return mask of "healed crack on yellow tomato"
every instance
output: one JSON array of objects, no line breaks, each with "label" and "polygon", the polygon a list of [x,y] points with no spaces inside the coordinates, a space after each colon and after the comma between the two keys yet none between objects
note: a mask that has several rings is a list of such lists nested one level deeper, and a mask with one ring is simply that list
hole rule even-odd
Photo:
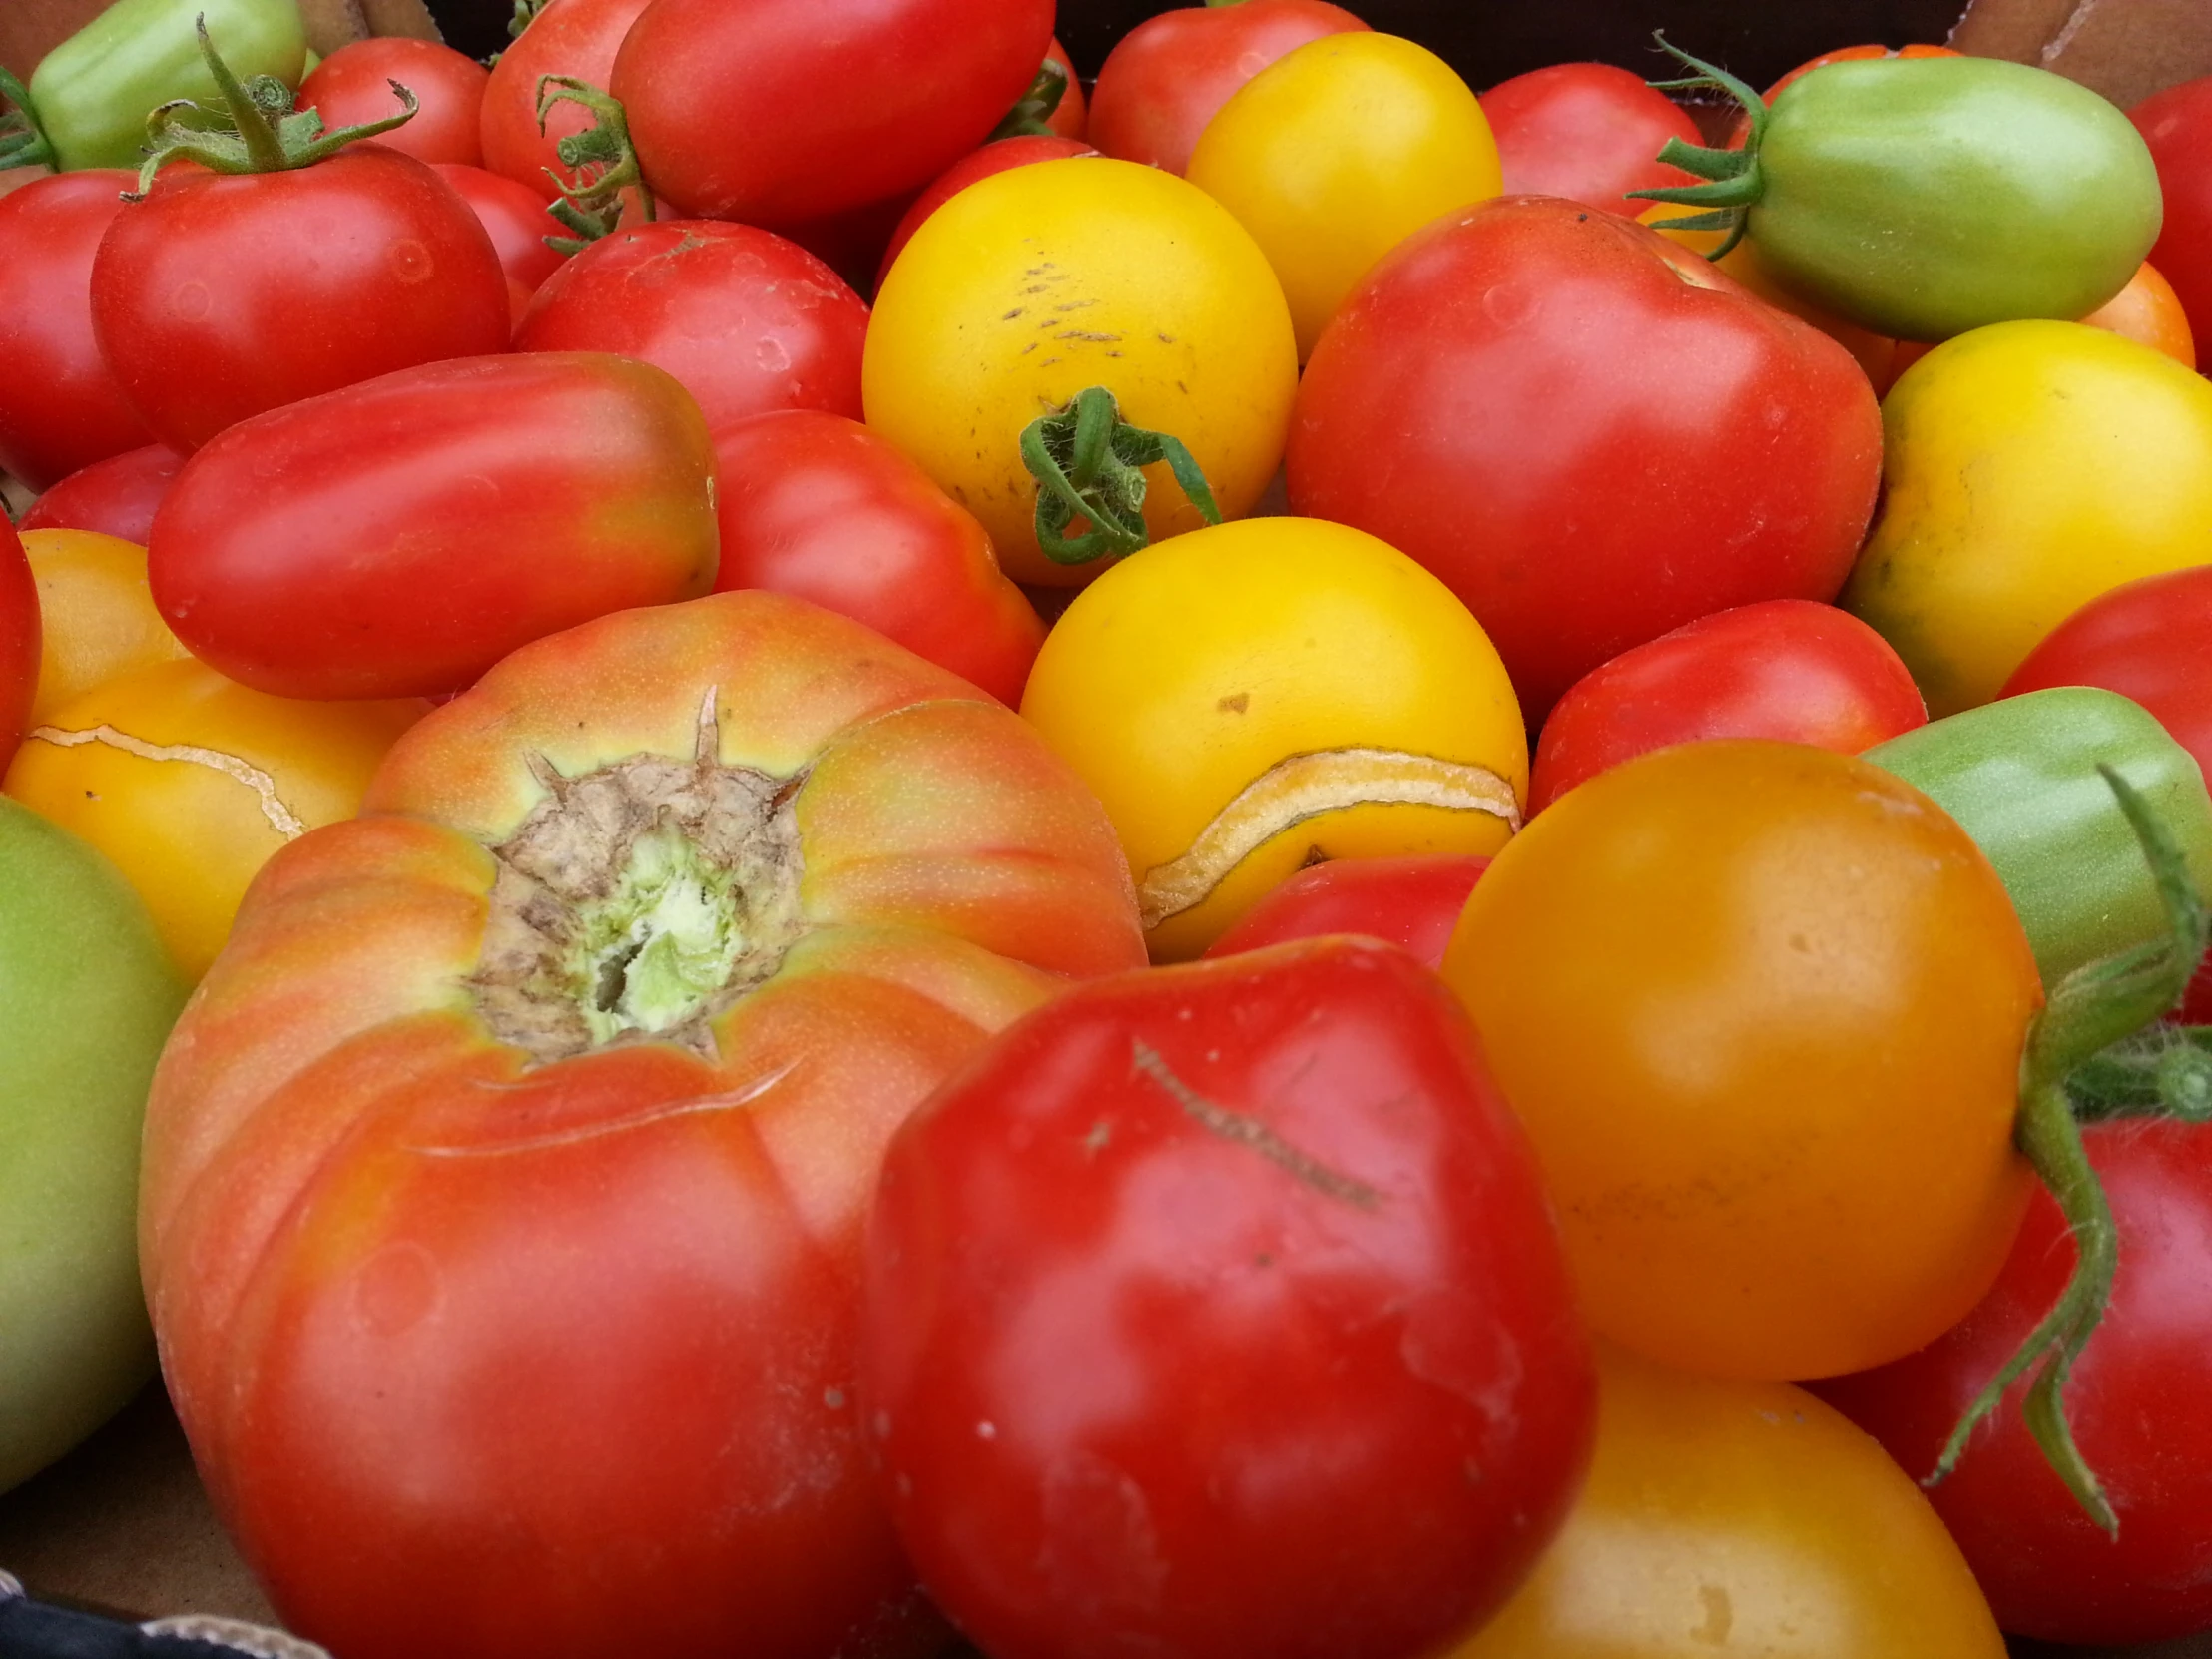
[{"label": "healed crack on yellow tomato", "polygon": [[71,730],[41,725],[27,734],[27,741],[40,741],[61,748],[72,748],[95,742],[148,761],[181,763],[204,767],[229,777],[256,794],[264,819],[280,834],[291,840],[306,832],[307,825],[282,799],[273,776],[238,756],[196,745],[151,743],[106,724],[89,729]]},{"label": "healed crack on yellow tomato", "polygon": [[1196,835],[1188,849],[1173,860],[1147,869],[1138,883],[1140,917],[1146,930],[1205,901],[1245,859],[1280,833],[1324,814],[1364,805],[1418,805],[1490,814],[1517,831],[1522,819],[1511,783],[1486,767],[1388,749],[1354,747],[1285,757],[1238,792]]}]

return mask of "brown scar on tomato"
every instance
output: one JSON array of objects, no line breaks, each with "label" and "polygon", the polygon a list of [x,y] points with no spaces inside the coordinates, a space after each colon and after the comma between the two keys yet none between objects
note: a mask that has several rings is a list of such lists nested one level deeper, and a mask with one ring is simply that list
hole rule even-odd
[{"label": "brown scar on tomato", "polygon": [[1243,714],[1249,709],[1250,693],[1241,692],[1232,696],[1224,696],[1217,701],[1217,708],[1219,712]]},{"label": "brown scar on tomato", "polygon": [[1197,1125],[1216,1136],[1255,1151],[1323,1195],[1365,1210],[1378,1209],[1383,1197],[1379,1190],[1330,1168],[1284,1139],[1259,1119],[1206,1100],[1181,1079],[1155,1050],[1139,1039],[1132,1039],[1132,1069],[1159,1085]]},{"label": "brown scar on tomato", "polygon": [[255,793],[266,822],[288,841],[304,834],[308,827],[281,798],[273,776],[238,756],[198,746],[153,744],[106,724],[89,729],[67,730],[42,725],[27,734],[27,739],[69,749],[94,742],[144,760],[197,765],[223,774]]}]

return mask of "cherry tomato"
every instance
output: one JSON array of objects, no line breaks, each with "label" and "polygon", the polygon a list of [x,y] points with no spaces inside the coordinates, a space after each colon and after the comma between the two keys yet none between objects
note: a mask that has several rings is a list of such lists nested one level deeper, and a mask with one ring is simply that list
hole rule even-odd
[{"label": "cherry tomato", "polygon": [[609,85],[618,48],[649,0],[550,0],[501,54],[482,92],[479,133],[482,166],[533,191],[543,203],[557,196],[554,178],[573,180],[576,171],[561,164],[556,147],[560,139],[582,133],[593,125],[594,117],[576,102],[559,101],[548,110],[541,130],[538,115],[539,82],[547,76],[569,77],[602,89]]},{"label": "cherry tomato", "polygon": [[786,409],[721,427],[715,434],[721,555],[715,591],[758,588],[790,594],[858,620],[931,662],[962,676],[1005,704],[1015,705],[1044,635],[1044,625],[1018,587],[1000,573],[984,529],[889,442],[860,424],[827,411]]},{"label": "cherry tomato", "polygon": [[92,309],[102,352],[155,437],[188,451],[247,417],[418,363],[505,350],[511,326],[506,280],[490,239],[466,204],[422,162],[363,142],[306,168],[258,175],[220,176],[182,162],[163,168],[147,196],[118,215],[92,264]]},{"label": "cherry tomato", "polygon": [[153,517],[187,457],[163,445],[153,445],[115,455],[74,472],[42,494],[20,521],[23,530],[68,528],[96,531],[144,546],[150,534]]},{"label": "cherry tomato", "polygon": [[37,588],[43,640],[30,725],[48,723],[56,710],[109,679],[189,655],[160,616],[149,591],[145,548],[111,536],[78,530],[27,531],[22,541]]},{"label": "cherry tomato", "polygon": [[436,172],[469,206],[490,237],[506,276],[530,295],[561,266],[566,256],[546,244],[548,236],[567,236],[567,229],[549,215],[540,193],[511,179],[478,166],[434,164]]},{"label": "cherry tomato", "polygon": [[1098,154],[1082,140],[1057,136],[1020,136],[992,142],[962,158],[924,189],[899,219],[881,261],[877,276],[878,287],[897,256],[923,222],[961,190],[985,177],[1014,168],[1038,162]]},{"label": "cherry tomato", "polygon": [[33,708],[39,679],[42,650],[40,599],[23,546],[12,526],[0,522],[0,766],[14,753]]},{"label": "cherry tomato", "polygon": [[93,463],[146,444],[151,436],[100,353],[89,296],[95,251],[122,207],[119,194],[134,187],[129,172],[98,169],[38,178],[0,198],[0,468],[38,490]]},{"label": "cherry tomato", "polygon": [[1087,109],[1084,91],[1066,49],[1055,37],[1051,42],[1044,61],[1058,66],[1064,78],[1061,97],[1047,123],[1055,135],[1067,139],[1084,140],[1087,126]]},{"label": "cherry tomato", "polygon": [[416,114],[400,126],[378,135],[374,142],[425,162],[482,166],[481,113],[490,72],[474,60],[438,42],[404,37],[376,37],[347,43],[325,57],[300,83],[294,107],[317,111],[326,131],[383,120],[402,111],[392,85],[404,86],[416,99]]},{"label": "cherry tomato", "polygon": [[1289,51],[1324,36],[1370,27],[1350,12],[1323,0],[1241,0],[1240,5],[1179,8],[1148,17],[1122,36],[1107,58],[1092,92],[1088,132],[1091,141],[1106,155],[1184,174],[1202,131],[1238,89]]},{"label": "cherry tomato", "polygon": [[1831,599],[1844,581],[1874,505],[1881,457],[1881,415],[1865,375],[1836,342],[1757,300],[1668,240],[1616,217],[1555,200],[1514,197],[1449,218],[1415,236],[1372,271],[1319,343],[1301,387],[1286,465],[1294,510],[1366,528],[1433,569],[1484,623],[1534,720],[1582,675],[1627,649],[1717,610],[1771,598]]},{"label": "cherry tomato", "polygon": [[1434,976],[1393,947],[1339,937],[1079,986],[1013,1026],[900,1127],[886,1155],[868,1240],[860,1382],[894,1520],[928,1592],[982,1648],[1001,1659],[1407,1659],[1470,1629],[1510,1595],[1568,1508],[1588,1450],[1594,1381],[1549,1212],[1523,1137],[1488,1079],[1473,1034]]},{"label": "cherry tomato", "polygon": [[1632,216],[1638,206],[1622,200],[1628,191],[1696,183],[1692,176],[1654,160],[1670,138],[1692,145],[1704,142],[1689,112],[1629,70],[1602,63],[1563,63],[1506,79],[1481,95],[1481,104],[1497,144],[1505,193],[1557,196]]},{"label": "cherry tomato", "polygon": [[2212,338],[2212,76],[2183,82],[2151,96],[2129,111],[2129,117],[2147,143],[2158,171],[2164,210],[2161,232],[2149,258],[2173,286],[2194,334]]},{"label": "cherry tomato", "polygon": [[1900,1358],[1957,1322],[1998,1275],[2033,1181],[2012,1140],[2022,1045],[2041,996],[2033,955],[1999,877],[1963,830],[1925,797],[1868,762],[1806,746],[1731,740],[1680,746],[1640,757],[1560,797],[1499,853],[1468,901],[1442,970],[1471,1010],[1502,1088],[1536,1141],[1593,1330],[1653,1358],[1705,1375],[1775,1380],[1832,1375]]},{"label": "cherry tomato", "polygon": [[1296,939],[1335,933],[1355,933],[1396,944],[1431,968],[1438,968],[1466,899],[1490,859],[1479,855],[1433,854],[1332,859],[1300,871],[1264,896],[1203,953],[1209,958],[1237,954]]},{"label": "cherry tomato", "polygon": [[1926,706],[1905,665],[1874,630],[1838,609],[1804,600],[1776,600],[1716,613],[1622,654],[1578,681],[1554,707],[1542,730],[1532,772],[1529,809],[1532,816],[1575,785],[1639,755],[1674,744],[1714,738],[1761,738],[1806,744],[1854,755],[1927,722]]}]

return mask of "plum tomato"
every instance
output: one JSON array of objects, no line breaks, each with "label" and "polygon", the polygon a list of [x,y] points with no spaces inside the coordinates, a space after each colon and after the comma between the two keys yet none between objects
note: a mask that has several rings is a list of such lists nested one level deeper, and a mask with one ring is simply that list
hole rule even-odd
[{"label": "plum tomato", "polygon": [[146,550],[141,546],[96,532],[49,530],[24,532],[23,544],[37,588],[43,642],[31,725],[45,723],[58,708],[109,679],[189,655],[160,616],[149,591]]},{"label": "plum tomato", "polygon": [[1654,159],[1670,138],[1697,145],[1701,133],[1688,111],[1630,70],[1604,63],[1561,63],[1504,80],[1481,95],[1481,105],[1497,145],[1505,194],[1554,196],[1632,216],[1636,207],[1622,200],[1628,191],[1692,183],[1692,177]]},{"label": "plum tomato", "polygon": [[547,237],[567,236],[567,228],[550,216],[541,194],[511,179],[478,166],[458,164],[432,164],[439,177],[467,203],[489,235],[507,277],[530,295],[560,267],[567,256],[547,244]]},{"label": "plum tomato", "polygon": [[1044,161],[1099,154],[1083,141],[1054,135],[1029,135],[996,140],[960,159],[926,187],[901,216],[884,251],[877,275],[878,288],[897,256],[923,222],[959,192],[983,178],[1017,167]]},{"label": "plum tomato", "polygon": [[2212,75],[2167,88],[2138,104],[2127,113],[2148,147],[2157,169],[2163,204],[2162,229],[2148,257],[2174,288],[2195,335],[2212,339]]},{"label": "plum tomato", "polygon": [[[1814,70],[1836,63],[1886,59],[1909,59],[1958,56],[1954,50],[1945,46],[1916,43],[1893,49],[1880,43],[1843,48],[1821,54],[1793,68],[1765,89],[1763,99],[1770,106],[1783,90]],[[1750,125],[1748,113],[1740,111],[1729,138],[1731,146],[1740,148],[1748,136]]]},{"label": "plum tomato", "polygon": [[21,530],[70,529],[93,531],[146,546],[155,514],[187,457],[163,445],[150,445],[97,461],[64,478],[40,495],[20,521]]},{"label": "plum tomato", "polygon": [[1482,855],[1438,854],[1332,859],[1302,870],[1265,895],[1203,953],[1210,958],[1236,954],[1296,939],[1335,933],[1356,933],[1398,945],[1430,968],[1438,969],[1466,898],[1490,860]]},{"label": "plum tomato", "polygon": [[295,108],[316,110],[326,129],[374,123],[401,111],[393,85],[404,86],[417,102],[413,118],[375,138],[376,143],[430,164],[482,165],[481,114],[489,72],[479,62],[439,42],[405,37],[374,37],[347,43],[323,58],[298,86]]},{"label": "plum tomato", "polygon": [[0,521],[0,766],[6,766],[28,724],[36,699],[43,649],[40,595],[23,544],[12,526]]},{"label": "plum tomato", "polygon": [[556,147],[561,139],[581,134],[593,125],[594,116],[579,104],[564,101],[553,104],[539,121],[539,85],[546,76],[571,78],[600,89],[609,85],[618,48],[649,0],[547,0],[493,65],[482,95],[480,118],[481,166],[535,192],[542,204],[556,196],[555,178],[572,180],[575,171],[562,165]]},{"label": "plum tomato", "polygon": [[1441,984],[1403,952],[1368,939],[1330,938],[1078,986],[1008,1029],[917,1110],[892,1138],[868,1231],[860,1394],[894,1521],[927,1590],[965,1632],[997,1659],[1413,1659],[1470,1630],[1512,1594],[1569,1506],[1587,1455],[1595,1385],[1552,1220],[1523,1135],[1488,1078],[1473,1033]]}]

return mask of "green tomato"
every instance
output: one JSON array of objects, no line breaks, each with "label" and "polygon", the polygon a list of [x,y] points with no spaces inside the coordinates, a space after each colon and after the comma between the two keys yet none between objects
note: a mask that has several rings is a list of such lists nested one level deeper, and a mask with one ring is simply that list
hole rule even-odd
[{"label": "green tomato", "polygon": [[143,904],[114,867],[83,842],[11,800],[0,801],[0,1007],[6,1010],[6,1033],[0,1037],[0,1491],[24,1479],[67,1451],[129,1399],[155,1369],[153,1344],[140,1286],[135,1229],[141,1123],[155,1062],[185,995]]}]

